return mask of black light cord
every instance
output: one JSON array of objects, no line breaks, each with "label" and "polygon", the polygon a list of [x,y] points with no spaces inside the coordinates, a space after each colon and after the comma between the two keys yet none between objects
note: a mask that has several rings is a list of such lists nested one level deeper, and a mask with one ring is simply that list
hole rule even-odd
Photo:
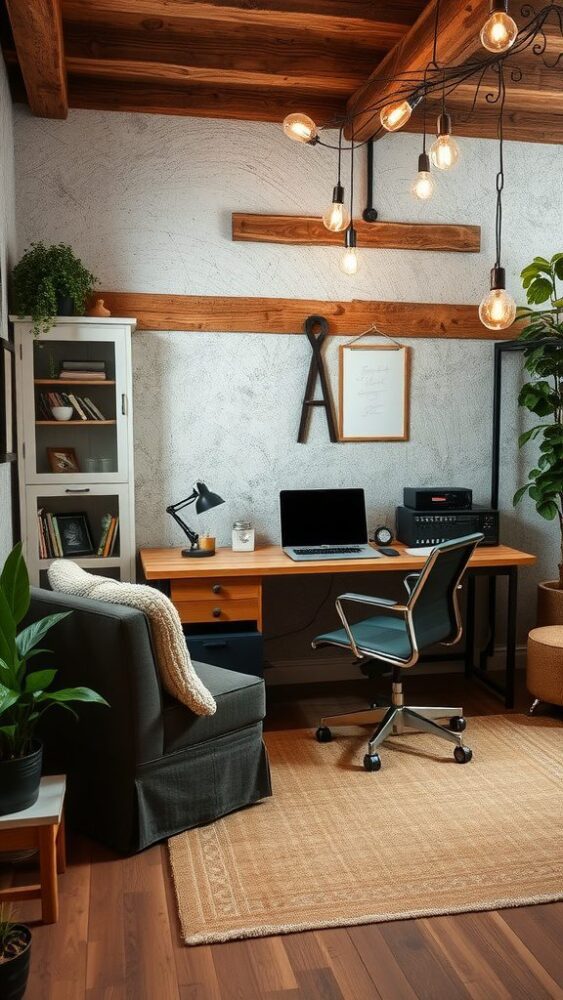
[{"label": "black light cord", "polygon": [[496,249],[496,259],[495,266],[500,268],[501,264],[502,234],[502,194],[504,187],[504,137],[503,124],[504,108],[506,96],[506,89],[504,75],[504,64],[500,61],[498,69],[499,74],[500,108],[498,123],[499,153],[499,170],[496,177],[496,189],[497,193],[495,235]]}]

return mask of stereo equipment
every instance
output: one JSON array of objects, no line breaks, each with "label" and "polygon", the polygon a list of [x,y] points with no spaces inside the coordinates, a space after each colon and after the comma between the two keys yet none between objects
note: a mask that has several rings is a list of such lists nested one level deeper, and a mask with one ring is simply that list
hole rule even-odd
[{"label": "stereo equipment", "polygon": [[444,488],[436,487],[414,488],[403,488],[403,502],[404,506],[418,511],[425,512],[444,509],[449,511],[456,510],[470,510],[472,506],[472,490],[463,488]]},{"label": "stereo equipment", "polygon": [[499,545],[499,511],[488,508],[474,506],[471,510],[463,511],[449,509],[437,514],[435,510],[418,511],[404,506],[397,508],[396,520],[397,528],[397,539],[409,546],[429,546],[478,532],[484,535],[483,545]]}]

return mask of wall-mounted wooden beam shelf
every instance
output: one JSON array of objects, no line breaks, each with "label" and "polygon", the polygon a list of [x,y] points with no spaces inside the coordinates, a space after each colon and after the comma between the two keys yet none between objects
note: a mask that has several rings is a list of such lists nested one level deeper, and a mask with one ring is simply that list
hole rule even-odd
[{"label": "wall-mounted wooden beam shelf", "polygon": [[309,315],[320,314],[327,318],[331,335],[349,336],[363,332],[373,323],[389,334],[405,338],[480,339],[489,341],[514,339],[519,331],[517,325],[494,334],[480,323],[477,305],[465,305],[375,301],[367,300],[337,301],[248,297],[192,296],[129,292],[104,291],[95,294],[102,298],[114,316],[136,316],[138,330],[233,333],[284,334],[302,334],[304,321]]},{"label": "wall-mounted wooden beam shelf", "polygon": [[[481,226],[469,225],[384,222],[367,223],[360,219],[354,222],[358,238],[358,245],[364,248],[439,251],[469,253],[480,252]],[[318,217],[232,213],[232,240],[237,241],[292,245],[343,246],[344,233],[333,233],[327,230]]]}]

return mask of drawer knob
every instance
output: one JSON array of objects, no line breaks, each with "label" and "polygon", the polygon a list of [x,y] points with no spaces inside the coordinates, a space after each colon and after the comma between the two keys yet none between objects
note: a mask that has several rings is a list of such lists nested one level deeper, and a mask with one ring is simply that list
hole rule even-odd
[{"label": "drawer knob", "polygon": [[212,612],[213,617],[215,618],[219,618],[221,614],[221,609],[219,608],[214,608]]},{"label": "drawer knob", "polygon": [[219,594],[221,591],[221,585],[217,583],[212,586],[212,592],[215,594]]}]

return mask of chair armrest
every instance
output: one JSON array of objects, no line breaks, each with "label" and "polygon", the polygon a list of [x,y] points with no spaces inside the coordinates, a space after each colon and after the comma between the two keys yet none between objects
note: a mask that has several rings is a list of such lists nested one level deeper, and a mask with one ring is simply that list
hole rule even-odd
[{"label": "chair armrest", "polygon": [[403,582],[409,596],[411,595],[421,574],[420,572],[411,572],[405,576]]},{"label": "chair armrest", "polygon": [[355,641],[352,630],[342,607],[341,601],[349,601],[383,609],[389,612],[397,613],[406,616],[408,609],[405,605],[399,604],[393,600],[352,593],[346,593],[337,597],[335,603],[336,609],[347,635],[352,650],[354,654],[358,659],[362,658],[361,654]]}]

